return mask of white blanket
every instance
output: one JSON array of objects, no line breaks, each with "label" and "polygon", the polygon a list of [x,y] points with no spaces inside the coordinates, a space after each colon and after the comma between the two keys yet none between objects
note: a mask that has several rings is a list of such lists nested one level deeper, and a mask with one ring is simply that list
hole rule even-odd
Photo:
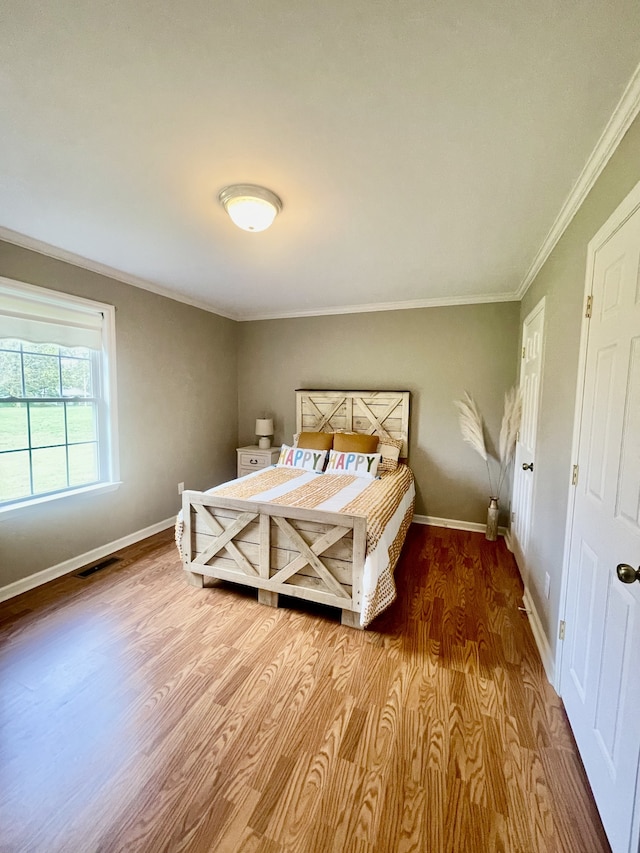
[{"label": "white blanket", "polygon": [[[250,473],[246,476],[210,489],[205,494],[223,493],[227,496],[238,496],[245,500],[291,505],[286,496],[296,493],[295,505],[332,512],[346,512],[367,515],[367,548],[362,581],[362,605],[360,613],[360,623],[364,628],[397,597],[393,573],[400,549],[397,540],[400,534],[404,535],[412,516],[415,497],[415,485],[410,471],[403,464],[395,472],[385,473],[381,479],[374,481],[352,476],[319,474],[312,472],[288,473],[291,478],[273,485],[268,481],[277,479],[275,474],[269,476],[267,472],[286,470],[272,468]],[[176,522],[176,541],[180,550],[183,528],[181,512]],[[381,527],[374,523],[384,508],[385,525]],[[308,501],[300,490],[307,486],[312,498]],[[325,485],[328,493],[325,498],[322,494]],[[390,499],[394,501],[395,506],[389,504]]]}]

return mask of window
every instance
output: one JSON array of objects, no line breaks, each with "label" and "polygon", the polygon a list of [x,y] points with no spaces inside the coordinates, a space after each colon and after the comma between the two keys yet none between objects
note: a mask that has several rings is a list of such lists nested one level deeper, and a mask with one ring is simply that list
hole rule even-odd
[{"label": "window", "polygon": [[113,487],[117,480],[114,307],[0,278],[0,512],[81,491],[95,491]]}]

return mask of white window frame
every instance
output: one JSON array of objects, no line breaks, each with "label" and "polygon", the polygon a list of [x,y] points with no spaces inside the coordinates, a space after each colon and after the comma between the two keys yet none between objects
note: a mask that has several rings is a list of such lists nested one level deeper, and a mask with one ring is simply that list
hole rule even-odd
[{"label": "white window frame", "polygon": [[103,316],[101,340],[103,345],[97,353],[98,367],[96,371],[99,386],[96,390],[98,417],[98,448],[100,472],[100,481],[87,486],[71,487],[52,493],[17,499],[0,506],[1,517],[55,501],[65,500],[81,495],[96,495],[112,491],[120,486],[117,398],[116,361],[115,306],[6,278],[0,276],[0,302],[4,288],[18,294],[22,293],[34,297],[42,304],[73,307],[94,313],[99,312]]}]

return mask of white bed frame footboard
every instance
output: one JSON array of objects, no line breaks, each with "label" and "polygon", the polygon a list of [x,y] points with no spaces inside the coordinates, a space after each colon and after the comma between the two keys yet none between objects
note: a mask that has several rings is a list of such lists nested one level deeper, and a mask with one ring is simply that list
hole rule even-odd
[{"label": "white bed frame footboard", "polygon": [[184,491],[183,496],[183,516],[184,528],[182,540],[183,564],[190,583],[199,587],[205,586],[208,579],[219,579],[257,588],[259,602],[277,607],[279,593],[342,609],[342,624],[360,628],[359,618],[362,602],[362,578],[366,545],[366,517],[226,498],[195,491]]},{"label": "white bed frame footboard", "polygon": [[[341,608],[343,624],[360,627],[359,617],[362,605],[362,583],[366,546],[366,517],[220,497],[196,491],[184,491],[183,496],[183,529],[182,548],[184,564],[190,583],[200,587],[205,586],[208,579],[219,579],[257,588],[259,601],[277,607],[279,593]],[[314,390],[296,390],[296,431],[349,431],[402,439],[401,457],[407,457],[410,395],[408,391],[365,390],[361,391]]]}]

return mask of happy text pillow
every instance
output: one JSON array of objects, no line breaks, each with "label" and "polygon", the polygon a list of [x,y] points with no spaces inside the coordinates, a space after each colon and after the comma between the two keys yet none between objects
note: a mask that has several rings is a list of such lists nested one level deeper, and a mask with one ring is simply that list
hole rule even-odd
[{"label": "happy text pillow", "polygon": [[371,453],[343,452],[332,450],[329,453],[329,459],[325,473],[332,474],[337,474],[341,473],[363,478],[374,479],[376,478],[378,466],[381,458],[380,453]]},{"label": "happy text pillow", "polygon": [[323,450],[296,448],[283,444],[281,450],[280,455],[276,467],[288,467],[299,468],[310,471],[314,471],[318,473],[322,473],[327,455],[327,451]]}]

